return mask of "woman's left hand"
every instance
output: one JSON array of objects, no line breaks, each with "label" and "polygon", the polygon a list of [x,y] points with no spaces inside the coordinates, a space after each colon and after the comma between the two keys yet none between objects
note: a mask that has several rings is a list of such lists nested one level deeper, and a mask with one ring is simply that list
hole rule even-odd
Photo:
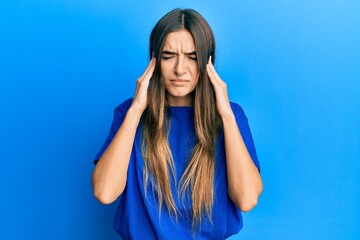
[{"label": "woman's left hand", "polygon": [[220,78],[215,69],[211,61],[211,56],[210,58],[207,65],[207,72],[210,80],[214,88],[216,99],[216,103],[218,112],[221,117],[228,116],[233,114],[230,104],[227,91],[227,86],[225,82]]}]

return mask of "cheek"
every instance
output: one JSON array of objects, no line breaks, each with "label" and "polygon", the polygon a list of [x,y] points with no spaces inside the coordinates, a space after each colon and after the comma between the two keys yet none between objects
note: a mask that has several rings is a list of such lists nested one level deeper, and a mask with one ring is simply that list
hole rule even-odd
[{"label": "cheek", "polygon": [[170,61],[164,62],[163,60],[160,64],[161,68],[161,75],[163,76],[167,76],[172,69],[172,65],[171,65]]},{"label": "cheek", "polygon": [[163,62],[160,62],[160,73],[162,77],[164,74],[164,70],[165,68]]},{"label": "cheek", "polygon": [[199,74],[199,69],[197,63],[193,64],[191,66],[191,71],[193,76],[198,78]]}]

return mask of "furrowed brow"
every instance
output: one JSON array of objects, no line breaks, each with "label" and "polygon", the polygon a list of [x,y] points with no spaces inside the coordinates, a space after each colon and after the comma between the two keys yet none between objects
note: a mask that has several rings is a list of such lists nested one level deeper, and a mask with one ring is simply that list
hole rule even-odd
[{"label": "furrowed brow", "polygon": [[162,54],[173,55],[177,55],[177,53],[169,51],[163,51]]},{"label": "furrowed brow", "polygon": [[[178,53],[165,50],[165,51],[162,52],[162,54],[171,55],[178,55]],[[191,55],[196,55],[196,51],[194,51],[190,52],[183,54],[188,56]]]},{"label": "furrowed brow", "polygon": [[196,55],[196,51],[191,51],[193,52],[185,53],[185,55]]}]

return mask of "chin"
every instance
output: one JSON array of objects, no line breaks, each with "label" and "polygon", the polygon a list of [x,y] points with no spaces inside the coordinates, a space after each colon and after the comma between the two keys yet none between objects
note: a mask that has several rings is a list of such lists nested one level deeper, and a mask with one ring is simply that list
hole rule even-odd
[{"label": "chin", "polygon": [[190,95],[191,93],[191,91],[187,90],[182,91],[180,90],[176,91],[168,91],[168,95],[170,95],[174,97],[185,97]]}]

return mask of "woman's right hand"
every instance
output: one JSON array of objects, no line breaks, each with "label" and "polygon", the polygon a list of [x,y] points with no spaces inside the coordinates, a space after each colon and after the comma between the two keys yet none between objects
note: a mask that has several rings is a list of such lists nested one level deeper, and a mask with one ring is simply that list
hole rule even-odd
[{"label": "woman's right hand", "polygon": [[134,96],[132,105],[131,106],[134,110],[138,111],[141,113],[146,109],[147,105],[147,95],[149,83],[154,71],[156,63],[156,58],[153,57],[150,62],[144,73],[137,79],[136,88]]}]

